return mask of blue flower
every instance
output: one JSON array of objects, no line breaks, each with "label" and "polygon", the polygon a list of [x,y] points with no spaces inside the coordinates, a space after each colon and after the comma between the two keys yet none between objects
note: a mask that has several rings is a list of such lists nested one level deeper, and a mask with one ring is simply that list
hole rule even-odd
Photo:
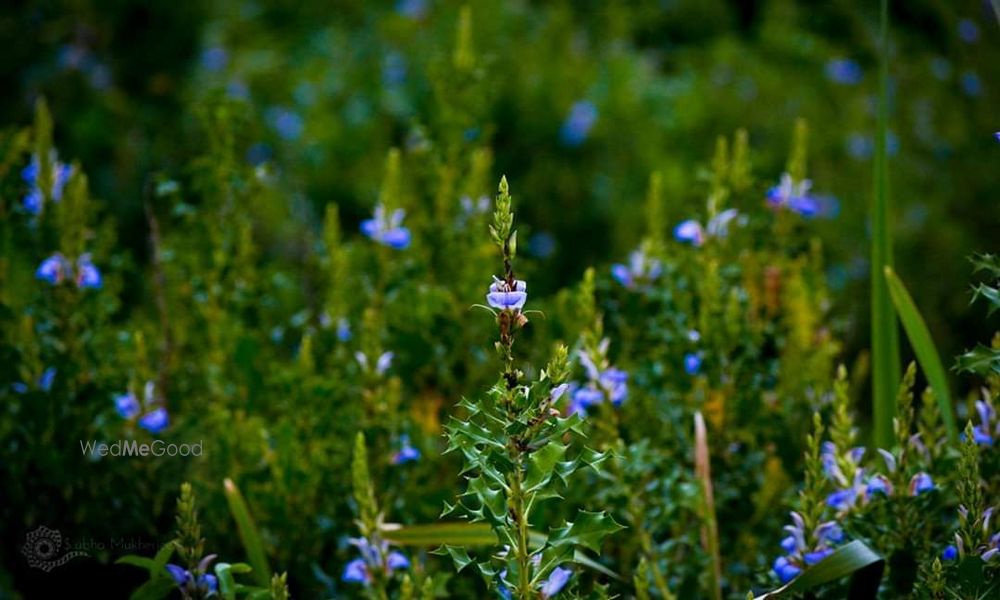
[{"label": "blue flower", "polygon": [[704,228],[697,220],[690,219],[682,222],[674,228],[674,237],[678,242],[689,243],[697,247],[703,245],[708,238],[725,238],[728,234],[729,224],[739,216],[737,209],[727,209],[712,217]]},{"label": "blue flower", "polygon": [[49,392],[53,385],[57,371],[56,367],[47,367],[38,380],[38,386],[41,391],[45,392]]},{"label": "blue flower", "polygon": [[952,561],[956,559],[958,555],[958,551],[955,545],[948,545],[942,553],[941,558],[946,561]]},{"label": "blue flower", "polygon": [[342,342],[348,342],[352,337],[351,329],[349,321],[345,318],[340,318],[337,323],[336,335],[338,340]]},{"label": "blue flower", "polygon": [[615,367],[611,367],[600,373],[599,382],[606,391],[613,405],[618,406],[627,398],[628,391],[627,384],[628,374],[624,371]]},{"label": "blue flower", "polygon": [[569,413],[575,413],[581,416],[586,416],[588,408],[602,402],[604,398],[603,393],[599,390],[590,386],[578,388],[573,394],[569,407]]},{"label": "blue flower", "polygon": [[980,95],[982,91],[982,85],[980,79],[977,74],[971,71],[966,71],[961,75],[960,82],[963,91],[966,95],[975,97]]},{"label": "blue flower", "polygon": [[662,265],[657,259],[648,257],[642,250],[636,250],[631,253],[628,265],[622,264],[612,264],[611,273],[613,278],[626,288],[632,288],[638,282],[655,280],[662,272]]},{"label": "blue flower", "polygon": [[973,43],[977,41],[979,37],[979,29],[975,22],[970,19],[965,18],[960,20],[957,27],[959,36],[965,43]]},{"label": "blue flower", "polygon": [[686,243],[690,243],[695,246],[701,246],[704,242],[704,233],[701,224],[691,218],[678,224],[674,230],[674,236],[677,241]]},{"label": "blue flower", "polygon": [[[179,588],[185,588],[193,578],[191,572],[175,564],[167,564],[166,567],[171,577]],[[216,576],[211,574],[200,574],[197,579],[197,587],[210,592],[216,592],[218,589],[218,581]]]},{"label": "blue flower", "polygon": [[383,353],[377,358],[375,370],[377,375],[384,375],[391,366],[394,356],[394,352],[388,351]]},{"label": "blue flower", "polygon": [[821,543],[828,545],[833,545],[841,543],[845,537],[842,528],[835,521],[828,521],[817,525],[815,532],[816,539]]},{"label": "blue flower", "polygon": [[784,173],[778,185],[772,187],[767,193],[768,204],[774,208],[785,208],[806,217],[813,217],[819,213],[819,203],[817,199],[810,195],[811,181],[807,179],[798,182],[794,181],[789,173]]},{"label": "blue flower", "polygon": [[90,253],[82,254],[77,260],[76,281],[78,288],[83,289],[91,288],[92,289],[101,289],[103,281],[101,273],[97,267],[92,263]]},{"label": "blue flower", "polygon": [[42,261],[35,273],[36,278],[54,285],[61,283],[66,278],[71,277],[71,267],[64,257],[60,253],[56,253]]},{"label": "blue flower", "polygon": [[139,402],[133,393],[129,392],[116,395],[114,399],[116,410],[121,417],[128,420],[135,418],[139,413],[141,409]]},{"label": "blue flower", "polygon": [[832,59],[826,65],[826,75],[830,80],[843,85],[856,85],[862,80],[863,74],[861,67],[855,61],[848,59]]},{"label": "blue flower", "polygon": [[828,548],[822,548],[813,552],[806,553],[804,556],[804,561],[806,565],[811,566],[821,561],[832,553],[834,549]]},{"label": "blue flower", "polygon": [[169,424],[169,418],[166,409],[162,407],[158,407],[138,419],[139,426],[154,434],[157,434],[164,430]]},{"label": "blue flower", "polygon": [[827,505],[839,511],[845,511],[850,509],[854,505],[856,498],[856,491],[852,488],[845,488],[829,494],[826,501]]},{"label": "blue flower", "polygon": [[206,49],[201,56],[201,64],[207,71],[216,72],[223,70],[226,66],[228,62],[228,55],[225,49],[221,47],[216,46]]},{"label": "blue flower", "polygon": [[684,358],[684,366],[685,372],[689,375],[696,375],[700,372],[702,364],[702,359],[700,353],[687,353]]},{"label": "blue flower", "polygon": [[550,403],[556,403],[569,389],[571,387],[569,383],[564,383],[554,387],[550,392]]},{"label": "blue flower", "polygon": [[399,451],[395,453],[391,460],[392,464],[398,465],[416,461],[420,459],[421,455],[420,451],[411,445],[409,436],[403,434],[400,438],[401,447]]},{"label": "blue flower", "polygon": [[396,4],[396,11],[401,15],[413,19],[419,19],[426,13],[426,0],[398,0]]},{"label": "blue flower", "polygon": [[786,557],[778,557],[773,564],[773,570],[778,577],[782,584],[788,583],[802,572],[802,569],[796,565]]},{"label": "blue flower", "polygon": [[909,491],[911,496],[916,496],[935,489],[935,485],[930,475],[924,472],[920,472],[913,476],[909,485]]},{"label": "blue flower", "polygon": [[[29,186],[29,191],[23,199],[24,208],[30,213],[36,215],[40,214],[43,208],[44,198],[38,179],[40,167],[37,155],[32,158],[31,163],[22,169],[22,178]],[[50,189],[50,198],[57,203],[62,197],[64,188],[72,173],[72,167],[59,162],[54,151],[51,155],[52,173],[52,179]]]},{"label": "blue flower", "polygon": [[173,564],[167,564],[166,567],[170,575],[178,586],[184,586],[190,578],[189,572],[180,566]]},{"label": "blue flower", "polygon": [[781,548],[786,552],[790,554],[795,553],[798,549],[797,538],[793,535],[789,535],[782,539],[780,543]]},{"label": "blue flower", "polygon": [[590,101],[582,100],[573,104],[567,117],[560,130],[560,138],[563,145],[570,147],[577,147],[584,142],[597,119],[598,113],[596,106]]},{"label": "blue flower", "polygon": [[494,277],[494,282],[490,285],[489,292],[486,297],[489,305],[494,308],[516,312],[521,310],[526,302],[527,295],[526,290],[526,282],[522,280],[515,280],[512,286],[505,281],[498,278]]},{"label": "blue flower", "polygon": [[375,208],[373,218],[362,221],[360,228],[362,232],[371,239],[379,243],[398,250],[407,248],[411,241],[411,234],[409,229],[401,225],[406,213],[403,209],[395,209],[391,214],[387,214],[383,204],[377,204]]},{"label": "blue flower", "polygon": [[360,583],[367,586],[370,583],[371,579],[366,563],[363,559],[358,558],[351,561],[346,565],[342,575],[343,582]]},{"label": "blue flower", "polygon": [[266,118],[269,123],[276,131],[281,138],[288,141],[292,141],[298,139],[302,134],[304,130],[304,123],[302,117],[293,111],[283,107],[273,107],[266,111]]},{"label": "blue flower", "polygon": [[892,487],[890,481],[884,476],[879,474],[870,478],[867,483],[865,491],[866,498],[870,499],[877,495],[887,497],[891,495]]},{"label": "blue flower", "polygon": [[568,581],[572,574],[571,570],[560,567],[556,567],[550,574],[543,586],[540,593],[543,598],[551,598],[560,592]]},{"label": "blue flower", "polygon": [[386,558],[386,565],[387,569],[391,574],[391,571],[399,569],[408,569],[410,566],[410,562],[406,556],[397,551],[391,551]]}]

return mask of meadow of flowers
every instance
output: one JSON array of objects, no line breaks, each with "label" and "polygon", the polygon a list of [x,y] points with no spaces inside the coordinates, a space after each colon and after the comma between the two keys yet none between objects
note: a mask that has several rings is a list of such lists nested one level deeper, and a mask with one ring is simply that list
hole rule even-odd
[{"label": "meadow of flowers", "polygon": [[0,9],[0,32],[9,38],[0,144],[0,598],[353,598],[423,600],[438,598],[903,598],[1000,598],[1000,352],[999,167],[996,99],[1000,6],[992,2],[839,3],[691,1],[617,3],[220,1],[212,3],[32,3]]}]

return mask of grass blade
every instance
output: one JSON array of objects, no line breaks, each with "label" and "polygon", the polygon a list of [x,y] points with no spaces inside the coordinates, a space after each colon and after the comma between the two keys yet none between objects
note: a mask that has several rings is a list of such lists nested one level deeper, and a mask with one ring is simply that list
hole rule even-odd
[{"label": "grass blade", "polygon": [[956,428],[945,369],[926,324],[907,289],[903,283],[888,265],[885,269],[885,276],[891,297],[917,359],[936,397],[950,439],[956,442],[958,433]]},{"label": "grass blade", "polygon": [[236,522],[239,536],[246,552],[249,561],[253,568],[253,576],[259,586],[266,587],[270,586],[271,575],[262,541],[253,521],[243,497],[236,485],[231,479],[225,478],[224,483],[224,492],[232,515]]},{"label": "grass blade", "polygon": [[900,377],[899,336],[895,317],[886,282],[882,274],[884,268],[893,264],[891,234],[889,216],[889,194],[887,144],[889,40],[888,31],[888,0],[880,0],[880,47],[879,98],[875,158],[872,216],[871,281],[871,325],[873,372],[873,405],[875,442],[878,447],[890,447],[893,434],[893,422],[896,412],[896,390]]},{"label": "grass blade", "polygon": [[768,600],[806,591],[820,585],[833,582],[847,576],[851,576],[850,590],[847,597],[853,600],[872,600],[876,599],[884,567],[884,559],[861,541],[855,540],[837,549],[829,556],[812,567],[786,585],[757,597],[753,600]]},{"label": "grass blade", "polygon": [[718,539],[718,528],[717,524],[710,464],[710,457],[707,438],[707,432],[704,419],[700,412],[696,412],[694,417],[695,423],[695,467],[696,475],[701,484],[703,493],[703,516],[704,522],[701,534],[703,546],[711,561],[712,577],[713,582],[712,591],[712,597],[718,600],[722,599],[722,575],[721,562]]}]

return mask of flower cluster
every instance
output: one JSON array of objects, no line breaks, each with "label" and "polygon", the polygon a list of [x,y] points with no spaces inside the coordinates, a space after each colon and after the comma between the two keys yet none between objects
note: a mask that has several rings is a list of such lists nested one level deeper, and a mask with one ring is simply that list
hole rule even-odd
[{"label": "flower cluster", "polygon": [[[992,517],[996,507],[987,507],[977,519],[977,524],[981,528],[982,536],[988,541],[973,548],[966,548],[963,538],[960,534],[955,534],[955,544],[947,546],[941,555],[944,560],[953,560],[960,556],[968,554],[977,555],[985,562],[996,558],[1000,559],[1000,531],[991,534]],[[960,519],[964,522],[969,520],[969,511],[963,506],[959,506]]]},{"label": "flower cluster", "polygon": [[767,193],[767,202],[773,209],[786,209],[806,217],[811,217],[819,214],[820,204],[818,199],[810,194],[812,183],[808,178],[796,182],[789,173],[784,173],[781,177],[779,184],[772,187]]},{"label": "flower cluster", "polygon": [[36,278],[55,286],[65,281],[73,281],[79,289],[100,289],[103,284],[102,272],[93,264],[90,253],[81,254],[77,259],[74,267],[73,262],[64,257],[61,253],[56,253],[43,260],[38,267],[35,274]]},{"label": "flower cluster", "polygon": [[369,238],[379,243],[394,249],[405,249],[411,244],[411,230],[401,225],[405,215],[405,209],[396,209],[389,213],[385,209],[384,205],[380,203],[375,206],[373,218],[361,221],[360,230]]},{"label": "flower cluster", "polygon": [[[589,408],[601,403],[607,398],[615,407],[622,405],[628,394],[627,380],[629,375],[621,369],[608,365],[607,352],[610,343],[608,338],[603,338],[595,349],[591,350],[581,349],[577,354],[580,363],[583,367],[589,380],[581,387],[571,383],[572,393],[568,411],[585,417]],[[564,390],[559,390],[560,397]]]},{"label": "flower cluster", "polygon": [[156,434],[164,430],[169,424],[169,417],[166,409],[162,406],[158,406],[155,397],[155,385],[153,381],[147,381],[144,387],[143,399],[141,403],[132,391],[115,396],[114,401],[117,412],[123,418],[130,421],[138,418],[138,425],[151,433]]},{"label": "flower cluster", "polygon": [[201,595],[206,596],[216,593],[218,589],[218,581],[216,575],[205,573],[201,573],[196,575],[180,566],[173,564],[167,564],[166,567],[170,575],[174,581],[181,590],[188,590],[193,587],[201,592]]},{"label": "flower cluster", "polygon": [[[34,215],[41,214],[45,198],[41,187],[40,176],[41,166],[37,155],[32,157],[31,162],[21,171],[22,179],[30,188],[23,200],[24,209]],[[54,150],[51,154],[52,168],[50,186],[50,196],[52,200],[58,202],[62,197],[64,188],[72,173],[72,167],[58,161]]]},{"label": "flower cluster", "polygon": [[976,409],[981,422],[973,428],[973,438],[978,445],[992,446],[995,438],[1000,437],[1000,420],[997,419],[997,412],[987,396],[983,399],[976,402]]},{"label": "flower cluster", "polygon": [[704,227],[696,220],[692,219],[686,220],[677,225],[674,230],[674,238],[679,242],[692,244],[693,246],[700,247],[710,238],[722,239],[727,236],[730,223],[740,215],[736,209],[727,209],[712,217]]},{"label": "flower cluster", "polygon": [[613,278],[625,287],[631,289],[641,282],[648,282],[656,279],[662,274],[662,265],[660,261],[650,256],[642,249],[637,249],[630,254],[628,265],[619,263],[612,265],[611,272]]},{"label": "flower cluster", "polygon": [[[838,459],[837,450],[833,442],[825,442],[821,457],[825,472],[838,488],[827,497],[827,505],[841,513],[845,513],[862,506],[879,496],[886,497],[894,495],[894,488],[889,478],[879,473],[869,475],[866,469],[860,466],[860,462],[865,453],[865,448],[861,447],[852,448]],[[908,487],[909,496],[914,497],[937,489],[932,478],[927,472],[919,472],[911,477]],[[890,474],[896,473],[897,468],[896,457],[888,451],[879,448],[879,453],[882,457]],[[850,466],[849,475],[843,471],[845,464]]]},{"label": "flower cluster", "polygon": [[788,535],[781,540],[781,547],[787,554],[779,557],[773,562],[773,570],[782,583],[787,583],[800,574],[804,568],[816,564],[831,554],[836,546],[844,540],[844,535],[840,526],[835,521],[827,521],[819,524],[811,532],[807,531],[804,519],[799,513],[794,511],[790,513],[793,524],[784,526],[784,530]]},{"label": "flower cluster", "polygon": [[377,573],[390,577],[394,571],[408,569],[410,565],[409,558],[397,551],[390,551],[388,543],[384,541],[372,542],[365,538],[351,538],[349,542],[359,550],[361,557],[351,561],[346,565],[341,579],[346,582],[357,583],[367,586],[373,582]]}]

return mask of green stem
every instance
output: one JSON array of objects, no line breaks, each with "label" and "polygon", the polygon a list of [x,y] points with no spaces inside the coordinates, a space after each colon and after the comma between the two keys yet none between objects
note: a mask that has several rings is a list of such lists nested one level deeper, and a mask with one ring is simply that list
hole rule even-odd
[{"label": "green stem", "polygon": [[515,463],[516,467],[512,478],[511,491],[511,506],[517,530],[517,536],[516,559],[518,564],[519,576],[517,591],[517,597],[523,600],[528,600],[531,596],[530,557],[530,551],[528,545],[528,517],[522,485],[523,474],[519,458]]}]

